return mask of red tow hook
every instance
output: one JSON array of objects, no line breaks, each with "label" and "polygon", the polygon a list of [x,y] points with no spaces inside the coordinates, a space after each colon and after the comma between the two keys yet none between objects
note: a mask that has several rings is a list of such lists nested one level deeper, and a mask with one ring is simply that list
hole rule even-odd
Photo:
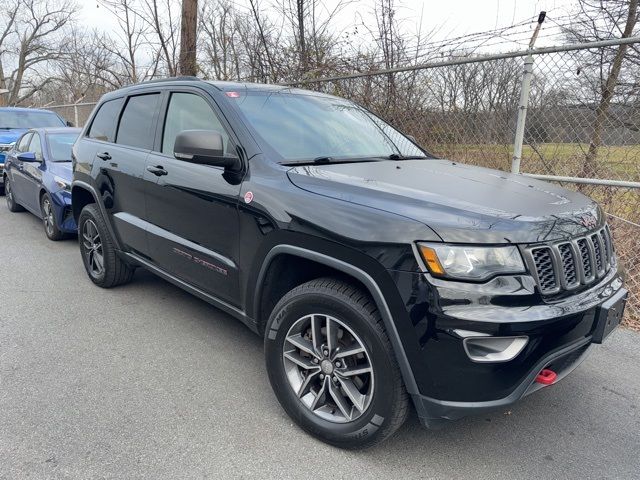
[{"label": "red tow hook", "polygon": [[545,385],[551,385],[556,381],[557,375],[555,372],[549,369],[543,369],[536,377],[535,382]]}]

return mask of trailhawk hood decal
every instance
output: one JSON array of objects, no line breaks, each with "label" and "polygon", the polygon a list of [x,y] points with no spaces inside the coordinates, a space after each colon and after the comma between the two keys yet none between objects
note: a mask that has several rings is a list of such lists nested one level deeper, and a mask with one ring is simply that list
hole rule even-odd
[{"label": "trailhawk hood decal", "polygon": [[500,243],[528,243],[568,238],[592,230],[604,223],[604,218],[596,203],[580,193],[569,191],[558,186],[519,175],[442,160],[411,160],[405,161],[361,162],[357,163],[294,167],[287,173],[293,184],[308,191],[404,216],[423,223],[431,228],[446,242]]}]

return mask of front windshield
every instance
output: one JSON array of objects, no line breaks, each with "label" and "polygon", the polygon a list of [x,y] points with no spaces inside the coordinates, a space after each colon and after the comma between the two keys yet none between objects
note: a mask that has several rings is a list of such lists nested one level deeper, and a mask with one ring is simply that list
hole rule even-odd
[{"label": "front windshield", "polygon": [[57,115],[51,112],[43,112],[24,110],[6,110],[0,112],[0,129],[25,129],[47,127],[58,127],[66,125]]},{"label": "front windshield", "polygon": [[55,162],[67,162],[71,161],[71,155],[72,147],[78,137],[78,133],[55,133],[53,134],[48,134],[47,136],[51,160]]},{"label": "front windshield", "polygon": [[325,157],[340,159],[378,157],[386,157],[393,155],[425,157],[425,153],[402,134],[372,114],[352,102],[336,98],[288,91],[280,92],[262,92],[251,91],[240,94],[226,95],[235,103],[250,125],[255,129],[262,139],[286,161],[305,161]]}]

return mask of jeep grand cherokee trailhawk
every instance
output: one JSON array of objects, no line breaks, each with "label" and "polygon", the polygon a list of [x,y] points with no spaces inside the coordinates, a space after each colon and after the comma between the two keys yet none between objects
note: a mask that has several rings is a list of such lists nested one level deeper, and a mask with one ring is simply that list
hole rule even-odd
[{"label": "jeep grand cherokee trailhawk", "polygon": [[411,403],[425,426],[507,405],[558,380],[575,368],[593,343],[601,343],[620,320],[626,297],[608,225],[598,205],[584,195],[525,177],[434,158],[406,136],[360,106],[333,96],[279,86],[216,82],[187,78],[138,84],[104,95],[74,147],[73,213],[78,222],[81,256],[90,279],[103,288],[131,281],[135,267],[144,267],[234,316],[264,338],[267,371],[276,396],[290,417],[307,431],[329,443],[348,448],[369,446],[389,436],[404,422]]}]

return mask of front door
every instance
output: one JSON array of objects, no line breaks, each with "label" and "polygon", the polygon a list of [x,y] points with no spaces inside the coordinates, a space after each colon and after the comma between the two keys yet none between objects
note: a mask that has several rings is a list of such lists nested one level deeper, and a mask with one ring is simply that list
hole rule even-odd
[{"label": "front door", "polygon": [[167,96],[161,117],[162,126],[158,128],[157,152],[151,152],[147,162],[147,176],[155,177],[155,183],[148,182],[146,198],[150,224],[148,234],[152,260],[161,268],[194,286],[233,305],[239,305],[238,279],[239,231],[237,203],[241,185],[229,183],[223,176],[223,168],[195,164],[176,159],[172,154],[176,135],[183,130],[196,129],[216,130],[222,133],[226,151],[235,153],[235,143],[230,137],[230,129],[222,120],[213,101],[195,91],[170,92]]},{"label": "front door", "polygon": [[10,181],[11,181],[12,194],[16,202],[22,205],[28,202],[26,199],[27,181],[24,170],[25,166],[28,162],[24,162],[18,158],[18,154],[28,152],[31,139],[33,135],[30,131],[21,137],[16,146],[14,155],[11,161],[12,164]]},{"label": "front door", "polygon": [[29,143],[28,151],[34,153],[37,162],[22,162],[22,172],[24,177],[23,196],[23,201],[22,205],[37,215],[41,217],[40,198],[40,188],[42,184],[42,179],[43,171],[46,167],[44,160],[42,141],[40,134],[34,132]]}]

